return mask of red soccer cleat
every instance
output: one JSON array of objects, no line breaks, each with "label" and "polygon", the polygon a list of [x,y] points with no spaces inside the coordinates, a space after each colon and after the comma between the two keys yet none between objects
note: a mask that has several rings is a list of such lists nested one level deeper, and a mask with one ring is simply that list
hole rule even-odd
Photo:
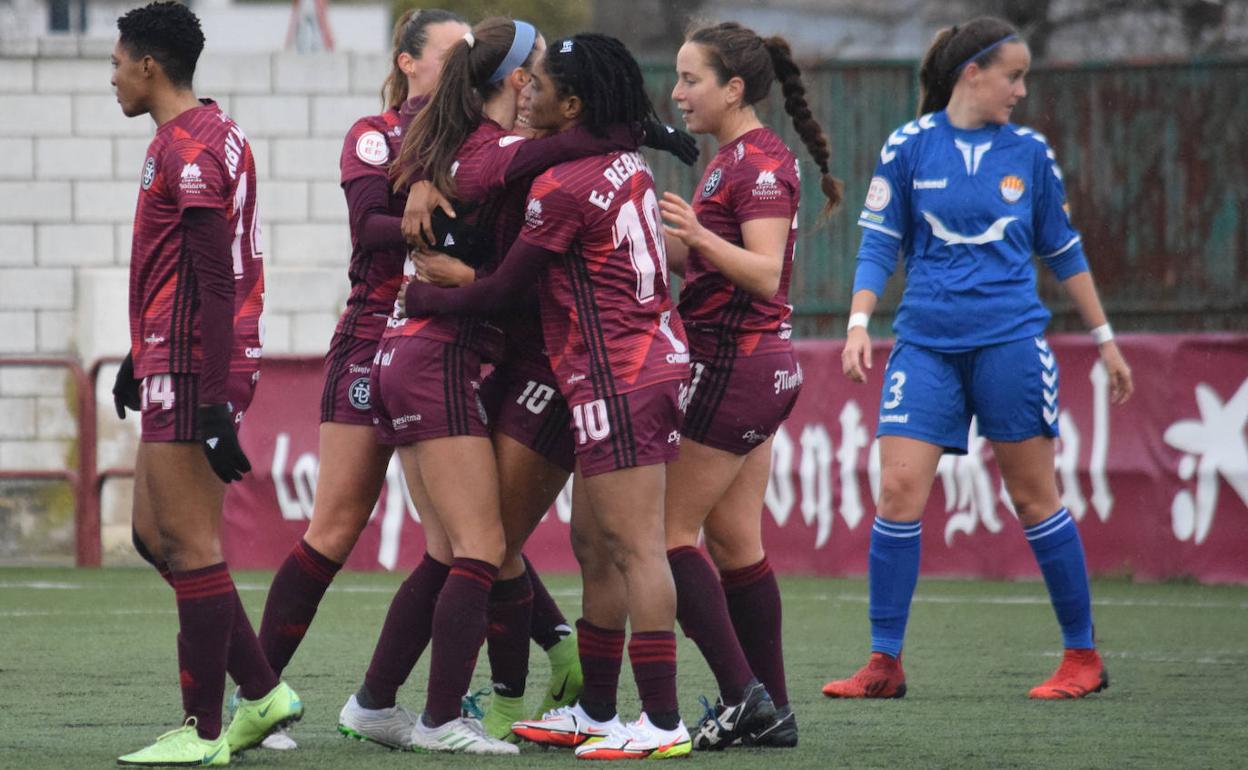
[{"label": "red soccer cleat", "polygon": [[900,659],[880,652],[872,652],[869,662],[850,678],[828,682],[821,690],[825,696],[832,698],[902,698],[906,692],[905,678]]},{"label": "red soccer cleat", "polygon": [[1095,649],[1073,649],[1067,648],[1062,662],[1054,674],[1046,681],[1030,690],[1029,697],[1033,699],[1044,699],[1051,700],[1080,698],[1107,688],[1109,684],[1107,672],[1099,655]]}]

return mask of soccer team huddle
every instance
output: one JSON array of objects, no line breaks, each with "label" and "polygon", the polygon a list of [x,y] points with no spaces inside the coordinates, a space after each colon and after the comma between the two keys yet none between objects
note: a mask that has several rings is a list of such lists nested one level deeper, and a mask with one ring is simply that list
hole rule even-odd
[{"label": "soccer team huddle", "polygon": [[[729,22],[692,27],[676,55],[673,100],[688,133],[659,120],[635,59],[617,38],[588,32],[548,42],[531,23],[494,16],[473,25],[448,10],[411,10],[397,20],[382,113],[359,118],[346,134],[339,163],[351,228],[350,294],[325,356],[316,497],[310,525],[273,578],[258,633],[250,624],[220,551],[223,486],[251,470],[236,434],[260,378],[264,285],[254,158],[243,128],[191,86],[203,39],[196,16],[178,3],[156,2],[119,18],[113,84],[126,116],[151,115],[157,126],[141,175],[131,261],[131,349],[113,387],[118,415],[139,411],[143,434],[136,462],[133,545],[175,589],[184,725],[118,761],[126,765],[221,765],[251,747],[294,748],[286,728],[303,716],[303,701],[281,678],[312,623],[322,597],[366,526],[395,452],[423,524],[427,553],[395,593],[362,683],[339,710],[339,732],[399,750],[515,755],[522,741],[571,749],[578,759],[662,759],[737,746],[795,748],[799,732],[785,682],[779,586],[762,544],[761,519],[773,438],[803,389],[788,303],[800,202],[800,160],[754,110],[778,81],[787,115],[817,170],[825,213],[841,203],[824,130],[813,117],[788,43]],[[942,452],[964,453],[971,417],[990,441],[1052,599],[1067,650],[1057,673],[1029,693],[1034,698],[1079,698],[1109,684],[1094,643],[1083,545],[1052,481],[1058,371],[1042,335],[1049,316],[1036,298],[1033,254],[1057,274],[1100,344],[1116,403],[1131,395],[1131,378],[1100,307],[1052,152],[1041,135],[1008,122],[1030,58],[1009,24],[986,17],[940,32],[923,62],[921,116],[887,138],[859,221],[864,233],[842,363],[847,377],[862,382],[873,363],[866,322],[902,254],[908,276],[880,405],[882,482],[869,559],[871,661],[852,677],[825,684],[825,696],[847,698],[904,696],[901,645],[918,571],[920,518]],[[583,577],[581,617],[570,624],[523,553],[526,540],[571,477],[572,546]],[[687,728],[677,705],[676,623],[701,651],[720,689],[716,703]],[[718,145],[695,191],[658,191],[643,146],[696,164],[700,134]],[[396,696],[427,648],[430,656],[424,708],[410,711]],[[549,656],[551,675],[539,699],[526,696],[531,639]],[[625,647],[642,707],[634,720],[615,707]],[[492,687],[468,693],[483,646]],[[684,279],[674,305],[668,275]]]}]

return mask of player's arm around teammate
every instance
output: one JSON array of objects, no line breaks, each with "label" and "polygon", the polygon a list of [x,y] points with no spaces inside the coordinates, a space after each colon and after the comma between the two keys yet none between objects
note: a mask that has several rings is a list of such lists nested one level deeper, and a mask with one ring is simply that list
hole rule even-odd
[{"label": "player's arm around teammate", "polygon": [[[397,152],[402,131],[436,82],[444,50],[468,28],[458,15],[436,9],[403,13],[393,29],[392,69],[382,90],[384,113],[359,119],[346,134],[340,159],[341,181],[347,201],[353,251],[348,272],[352,289],[325,358],[318,446],[321,462],[310,526],[278,570],[267,599],[259,638],[275,671],[284,670],[304,638],[328,586],[351,553],[378,499],[393,449],[380,443],[373,425],[369,377],[380,338],[401,279],[406,248],[398,227],[403,199],[390,194],[388,170]],[[450,550],[435,523],[425,522],[426,555],[399,590],[431,607],[449,570]],[[400,654],[390,648],[370,666],[379,702],[391,699],[401,680],[394,682],[390,671]],[[397,612],[387,616],[385,628],[399,629],[410,647],[422,650],[430,631],[411,615]],[[413,501],[422,513],[430,507],[422,487],[410,489]],[[394,711],[391,723],[402,722],[405,714]],[[293,748],[288,739],[275,747]]]},{"label": "player's arm around teammate", "polygon": [[1115,343],[1099,302],[1078,235],[1069,221],[1060,171],[1043,135],[1008,122],[1014,105],[1026,95],[1025,78],[1031,62],[1028,48],[1008,22],[986,17],[938,33],[922,64],[920,118],[895,131],[883,148],[859,223],[864,228],[842,366],[849,379],[863,383],[873,364],[866,324],[900,251],[905,251],[907,286],[894,326],[898,339],[885,370],[880,411],[881,486],[869,557],[871,661],[851,678],[827,683],[823,692],[831,697],[901,697],[907,691],[900,660],[909,606],[918,576],[921,518],[942,453],[965,454],[971,416],[990,443],[1014,507],[1049,590],[1067,652],[1055,675],[1029,692],[1033,699],[1079,698],[1103,688],[1109,683],[1094,643],[1085,557],[1076,524],[1061,503],[1054,476],[1054,440],[1058,434],[1058,368],[1043,335],[1049,316],[1036,295],[1032,255],[1038,253],[1068,291],[1100,347],[1115,404],[1127,400],[1132,390],[1131,374]]}]

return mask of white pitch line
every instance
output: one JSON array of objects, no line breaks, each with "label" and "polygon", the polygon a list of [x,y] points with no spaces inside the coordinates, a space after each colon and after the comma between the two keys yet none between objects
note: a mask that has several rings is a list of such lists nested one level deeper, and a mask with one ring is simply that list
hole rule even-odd
[{"label": "white pitch line", "polygon": [[43,590],[80,590],[84,587],[79,584],[55,582],[43,581],[0,581],[0,589],[20,589]]},{"label": "white pitch line", "polygon": [[[1101,658],[1129,660],[1147,663],[1170,664],[1227,665],[1243,665],[1244,661],[1243,656],[1248,655],[1248,651],[1226,651],[1215,653],[1207,653],[1192,657],[1179,657],[1150,653],[1143,653],[1123,651],[1108,651],[1103,649],[1099,650]],[[1050,651],[1041,653],[1042,657],[1061,658],[1064,653]],[[1212,655],[1230,655],[1235,657],[1212,657]]]},{"label": "white pitch line", "polygon": [[[1139,599],[1093,599],[1093,605],[1100,607],[1137,607],[1191,609],[1229,609],[1248,610],[1248,602],[1220,602],[1216,601],[1196,602],[1186,602],[1167,600]],[[916,594],[912,601],[918,603],[953,605],[1042,605],[1047,606],[1051,603],[1047,597],[1011,596],[965,597]],[[813,597],[821,601],[831,600],[865,604],[870,600],[866,594],[817,594]]]}]

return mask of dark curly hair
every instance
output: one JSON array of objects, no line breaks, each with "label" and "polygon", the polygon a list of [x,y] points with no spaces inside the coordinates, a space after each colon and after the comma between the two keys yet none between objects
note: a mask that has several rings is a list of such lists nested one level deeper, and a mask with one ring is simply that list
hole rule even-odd
[{"label": "dark curly hair", "polygon": [[622,42],[613,37],[594,33],[583,33],[556,41],[548,47],[544,58],[545,68],[556,87],[559,98],[576,95],[583,102],[582,124],[595,135],[604,136],[607,127],[615,124],[644,122],[658,119],[644,86],[644,80],[638,63]]},{"label": "dark curly hair", "polygon": [[117,19],[121,43],[133,58],[150,56],[160,64],[167,78],[174,86],[187,88],[191,86],[198,58],[204,47],[204,39],[199,20],[186,6],[176,2],[155,2],[132,10]]}]

